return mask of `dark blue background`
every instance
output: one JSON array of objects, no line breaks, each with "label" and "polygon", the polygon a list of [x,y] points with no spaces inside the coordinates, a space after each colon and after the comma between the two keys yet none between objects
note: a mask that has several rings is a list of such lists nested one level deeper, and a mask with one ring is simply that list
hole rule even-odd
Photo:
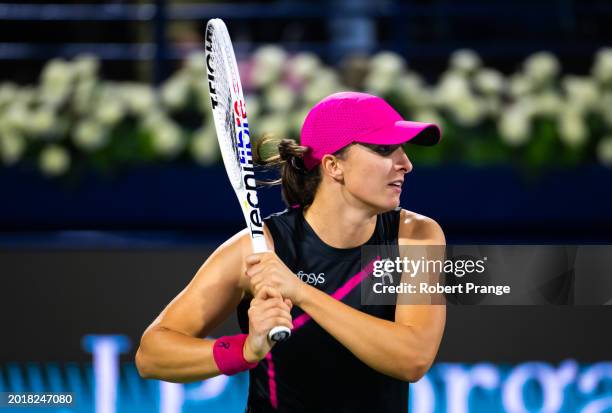
[{"label": "dark blue background", "polygon": [[[145,231],[162,232],[176,240],[190,242],[204,236],[208,240],[226,237],[244,227],[241,211],[222,167],[171,166],[136,169],[113,177],[91,173],[78,181],[47,179],[35,171],[9,169],[0,174],[0,183],[4,196],[0,204],[0,228],[4,234],[27,236],[24,231],[70,230]],[[480,241],[599,242],[612,240],[612,190],[612,170],[597,166],[542,171],[529,176],[509,167],[480,168],[463,166],[417,167],[407,178],[402,195],[402,207],[431,217],[441,224],[450,242]],[[261,189],[260,201],[263,215],[284,209],[279,188]]]}]

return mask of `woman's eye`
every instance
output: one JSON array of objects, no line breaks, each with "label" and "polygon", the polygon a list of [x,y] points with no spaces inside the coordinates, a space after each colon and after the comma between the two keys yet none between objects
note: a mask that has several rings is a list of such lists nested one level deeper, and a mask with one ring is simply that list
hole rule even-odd
[{"label": "woman's eye", "polygon": [[394,152],[397,147],[399,146],[395,145],[377,145],[374,149],[374,151],[382,155],[389,155]]}]

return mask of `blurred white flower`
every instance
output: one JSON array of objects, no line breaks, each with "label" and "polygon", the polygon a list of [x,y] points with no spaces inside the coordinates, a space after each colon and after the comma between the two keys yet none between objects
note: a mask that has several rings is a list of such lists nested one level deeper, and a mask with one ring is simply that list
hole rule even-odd
[{"label": "blurred white flower", "polygon": [[98,73],[99,66],[99,62],[98,58],[94,55],[83,55],[76,57],[72,64],[72,68],[75,76],[82,80],[92,80],[96,78]]},{"label": "blurred white flower", "polygon": [[18,89],[17,85],[13,83],[7,82],[0,84],[0,110],[6,105],[10,104],[13,100],[15,96]]},{"label": "blurred white flower", "polygon": [[4,113],[2,120],[3,123],[8,127],[18,131],[26,131],[30,120],[30,111],[25,104],[18,101],[16,101],[9,106]]},{"label": "blurred white flower", "polygon": [[608,47],[600,49],[597,53],[594,64],[591,72],[594,77],[601,83],[612,83],[612,48]]},{"label": "blurred white flower", "polygon": [[173,109],[180,109],[186,105],[189,93],[189,78],[183,75],[179,74],[173,76],[164,83],[161,87],[161,100],[166,107]]},{"label": "blurred white flower", "polygon": [[201,78],[206,78],[206,68],[205,53],[202,51],[195,51],[197,52],[192,52],[186,57],[185,62],[185,69],[193,76]]},{"label": "blurred white flower", "polygon": [[163,123],[167,121],[168,119],[166,115],[163,111],[158,108],[152,108],[152,110],[146,113],[144,117],[141,118],[141,122],[143,127],[148,130],[152,132],[156,129],[158,125]]},{"label": "blurred white flower", "polygon": [[447,71],[443,76],[435,92],[435,100],[437,105],[451,111],[456,121],[464,126],[475,126],[483,119],[486,114],[485,108],[480,100],[471,92],[467,78],[461,72],[455,71]]},{"label": "blurred white flower", "polygon": [[41,77],[40,93],[40,97],[43,102],[57,105],[63,102],[68,96],[73,81],[74,73],[73,69],[70,64],[60,59],[52,59],[47,63],[43,69]]},{"label": "blurred white flower", "polygon": [[529,139],[531,132],[531,121],[529,112],[520,104],[514,104],[501,112],[501,116],[497,126],[502,140],[510,146],[519,146],[525,143]]},{"label": "blurred white flower", "polygon": [[476,126],[477,124],[481,122],[485,114],[482,104],[476,97],[471,94],[466,94],[457,99],[450,108],[451,109],[455,119],[460,125],[468,127]]},{"label": "blurred white flower", "polygon": [[381,72],[371,71],[364,80],[364,87],[367,92],[376,95],[385,95],[389,93],[392,89],[395,83],[395,77],[387,72]]},{"label": "blurred white flower", "polygon": [[263,46],[256,50],[253,56],[253,66],[251,75],[251,79],[255,87],[264,87],[280,78],[281,74],[282,74],[287,55],[285,51],[279,47],[269,45],[271,46]]},{"label": "blurred white flower", "polygon": [[126,111],[122,100],[115,96],[106,96],[98,102],[94,112],[94,118],[102,124],[109,127],[116,125],[124,116]]},{"label": "blurred white flower", "polygon": [[152,130],[153,136],[153,147],[156,153],[157,153],[164,157],[169,158],[176,156],[184,149],[186,143],[181,130],[174,122],[166,119],[166,120],[157,123],[156,128]]},{"label": "blurred white flower", "polygon": [[395,83],[394,88],[400,98],[409,106],[413,108],[425,108],[429,107],[433,104],[432,100],[433,100],[432,94],[428,89],[421,77],[414,73],[410,72],[400,77]]},{"label": "blurred white flower", "polygon": [[597,155],[601,163],[609,167],[612,167],[612,136],[608,135],[608,136],[603,137],[600,141],[597,146]]},{"label": "blurred white flower", "polygon": [[612,91],[608,91],[603,93],[602,97],[599,104],[599,109],[602,116],[605,122],[609,128],[612,128]]},{"label": "blurred white flower", "polygon": [[[269,86],[264,93],[264,97],[267,108],[275,112],[289,112],[293,106],[295,99],[295,93],[288,87],[282,84],[275,84]],[[248,102],[247,104],[247,110],[248,108]]]},{"label": "blurred white flower", "polygon": [[321,64],[320,60],[314,53],[306,52],[301,52],[293,56],[289,62],[288,69],[292,76],[302,81],[311,79],[316,76]]},{"label": "blurred white flower", "polygon": [[277,46],[271,45],[267,45],[258,48],[253,55],[256,64],[260,64],[267,67],[278,67],[282,66],[285,62],[287,58],[287,53],[281,48]]},{"label": "blurred white flower", "polygon": [[417,111],[414,115],[412,120],[419,122],[433,123],[442,129],[444,129],[444,123],[445,123],[443,119],[436,110],[432,109],[425,109],[423,110]]},{"label": "blurred white flower", "polygon": [[562,141],[567,145],[571,147],[575,147],[580,146],[585,143],[588,135],[588,129],[582,114],[578,109],[568,106],[562,110],[559,115],[559,135]]},{"label": "blurred white flower", "polygon": [[28,106],[37,103],[37,92],[34,87],[26,86],[22,86],[17,90],[12,102],[22,104]]},{"label": "blurred white flower", "polygon": [[261,102],[259,97],[255,95],[245,95],[245,101],[248,119],[250,121],[255,118],[257,118],[261,111]]},{"label": "blurred white flower", "polygon": [[64,148],[58,145],[49,145],[42,149],[39,155],[39,167],[45,175],[52,176],[58,176],[64,174],[69,168],[71,160],[68,151]]},{"label": "blurred white flower", "polygon": [[511,76],[509,80],[509,92],[512,97],[517,98],[524,96],[529,93],[533,90],[533,85],[530,79],[522,74],[517,73]]},{"label": "blurred white flower", "polygon": [[29,117],[29,121],[26,127],[27,132],[33,135],[39,135],[52,134],[56,133],[55,127],[56,125],[56,113],[53,107],[43,105],[43,106],[31,112]]},{"label": "blurred white flower", "polygon": [[139,115],[144,114],[157,104],[154,90],[148,85],[136,83],[127,83],[123,85],[121,92],[121,96],[127,107],[130,112]]},{"label": "blurred white flower", "polygon": [[26,147],[25,139],[17,133],[6,128],[0,134],[0,155],[3,165],[8,166],[13,165],[19,161]]},{"label": "blurred white flower", "polygon": [[504,77],[499,71],[492,69],[484,68],[476,72],[474,79],[475,88],[480,92],[484,94],[500,94],[504,89]]},{"label": "blurred white flower", "polygon": [[568,75],[562,80],[563,87],[567,95],[567,100],[582,110],[589,110],[595,107],[599,100],[599,95],[596,83],[591,78]]},{"label": "blurred white flower", "polygon": [[544,91],[544,92],[534,95],[529,98],[530,103],[532,103],[533,114],[543,116],[554,116],[558,115],[563,105],[563,100],[561,96],[556,92],[552,91]]},{"label": "blurred white flower", "polygon": [[299,138],[301,129],[303,124],[306,117],[309,112],[309,107],[303,107],[300,109],[292,112],[292,114],[289,126],[290,134],[291,132],[293,138]]},{"label": "blurred white flower", "polygon": [[262,136],[265,134],[271,134],[279,138],[286,138],[289,131],[289,120],[286,115],[282,114],[273,114],[269,115],[260,117],[257,121],[253,126],[254,130],[254,134],[251,136]]},{"label": "blurred white flower", "polygon": [[94,79],[84,79],[77,82],[74,91],[72,108],[79,114],[84,115],[91,112],[96,100],[95,96],[98,84]]},{"label": "blurred white flower", "polygon": [[459,101],[471,96],[469,85],[467,78],[459,72],[455,71],[448,71],[443,74],[435,90],[435,100],[437,105],[450,108],[456,104]]},{"label": "blurred white flower", "polygon": [[55,58],[48,61],[42,70],[41,77],[42,81],[45,82],[52,80],[62,80],[67,78],[71,78],[74,74],[73,69],[68,62],[64,60],[59,58]]},{"label": "blurred white flower", "polygon": [[463,73],[470,73],[474,71],[481,66],[481,60],[475,51],[467,49],[459,49],[452,53],[450,59],[450,67]]},{"label": "blurred white flower", "polygon": [[72,137],[75,146],[86,152],[92,152],[105,146],[108,142],[108,134],[106,128],[101,123],[94,119],[84,119],[79,122],[73,130]]},{"label": "blurred white flower", "polygon": [[494,95],[490,95],[479,99],[484,115],[484,116],[488,116],[494,119],[498,119],[501,113],[502,109],[502,103],[498,96]]},{"label": "blurred white flower", "polygon": [[205,166],[215,165],[220,160],[220,152],[215,130],[213,124],[207,124],[195,132],[192,139],[190,147],[190,152],[195,161]]},{"label": "blurred white flower", "polygon": [[552,81],[558,74],[560,70],[560,64],[555,55],[549,52],[540,52],[533,54],[526,59],[524,63],[524,71],[526,76],[537,85],[540,86]]},{"label": "blurred white flower", "polygon": [[514,101],[513,105],[519,107],[531,118],[536,115],[536,105],[534,95],[530,95],[526,95]]},{"label": "blurred white flower", "polygon": [[400,76],[404,72],[406,65],[404,58],[396,53],[388,51],[383,51],[374,55],[370,60],[370,71],[381,75],[392,76]]},{"label": "blurred white flower", "polygon": [[208,87],[208,83],[203,78],[199,81],[192,82],[192,86],[196,105],[200,112],[208,116],[211,112],[211,104],[210,95]]},{"label": "blurred white flower", "polygon": [[303,94],[305,101],[308,105],[313,105],[325,97],[333,93],[341,91],[343,89],[339,82],[336,74],[333,70],[327,69],[321,69],[318,75],[310,82],[305,86]]},{"label": "blurred white flower", "polygon": [[250,76],[253,87],[258,88],[263,88],[277,81],[280,76],[280,71],[274,70],[275,71],[270,71],[260,66],[253,66],[252,71]]}]

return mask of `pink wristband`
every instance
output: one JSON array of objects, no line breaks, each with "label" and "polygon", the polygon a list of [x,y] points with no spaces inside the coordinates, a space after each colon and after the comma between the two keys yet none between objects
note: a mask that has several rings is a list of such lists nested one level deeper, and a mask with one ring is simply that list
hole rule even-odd
[{"label": "pink wristband", "polygon": [[239,335],[219,337],[213,344],[213,357],[221,373],[229,376],[244,371],[248,370],[254,367],[259,363],[256,362],[250,363],[244,359],[243,352],[244,344],[248,336],[247,334],[239,334]]}]

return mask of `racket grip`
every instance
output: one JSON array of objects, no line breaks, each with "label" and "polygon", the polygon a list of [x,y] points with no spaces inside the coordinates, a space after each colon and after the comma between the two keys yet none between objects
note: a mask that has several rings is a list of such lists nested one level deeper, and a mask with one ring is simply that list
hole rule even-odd
[{"label": "racket grip", "polygon": [[268,338],[270,341],[278,343],[286,340],[291,336],[291,332],[289,328],[284,326],[277,326],[273,328],[272,328],[268,334]]},{"label": "racket grip", "polygon": [[[287,340],[291,335],[290,329],[284,326],[277,326],[272,328],[268,334],[268,339],[272,342],[278,343]],[[262,236],[260,237],[253,237],[252,239],[253,251],[256,253],[264,252],[268,251],[267,245],[264,237]]]}]

